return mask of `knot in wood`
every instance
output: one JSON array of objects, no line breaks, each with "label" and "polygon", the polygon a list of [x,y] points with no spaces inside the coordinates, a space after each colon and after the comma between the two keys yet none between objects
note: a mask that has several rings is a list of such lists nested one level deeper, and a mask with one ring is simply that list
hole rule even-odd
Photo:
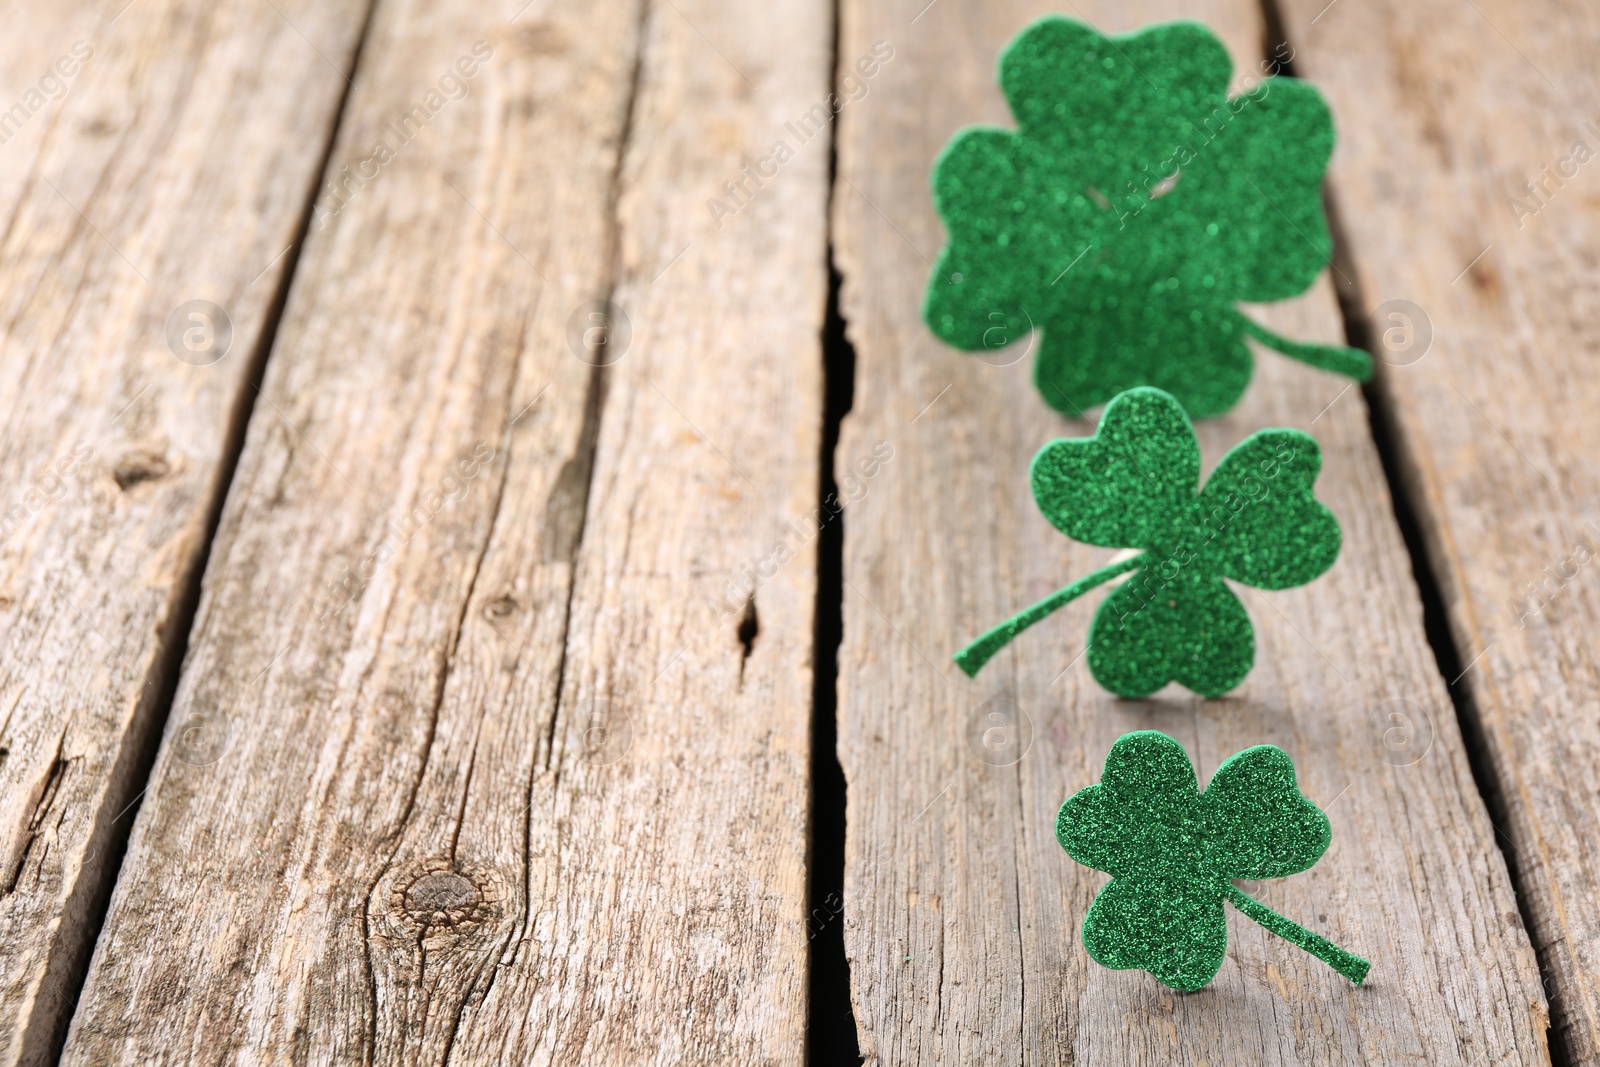
[{"label": "knot in wood", "polygon": [[171,472],[171,466],[163,453],[149,449],[137,449],[127,453],[117,460],[113,467],[113,477],[121,490],[125,491],[142,482],[161,479]]},{"label": "knot in wood", "polygon": [[482,894],[471,880],[455,872],[434,872],[423,875],[405,891],[405,908],[416,921],[436,924],[459,925],[468,918],[482,899]]},{"label": "knot in wood", "polygon": [[446,860],[434,860],[421,865],[413,877],[399,879],[391,899],[394,910],[410,925],[427,930],[462,930],[479,925],[497,916],[506,894],[503,881],[494,871],[471,868],[456,868]]}]

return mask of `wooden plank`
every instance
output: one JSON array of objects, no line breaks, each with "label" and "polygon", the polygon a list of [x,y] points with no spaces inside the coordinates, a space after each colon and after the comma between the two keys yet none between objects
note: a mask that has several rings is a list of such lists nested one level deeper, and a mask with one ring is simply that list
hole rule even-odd
[{"label": "wooden plank", "polygon": [[[363,0],[328,3],[143,0],[127,6],[68,2],[12,6],[0,55],[0,349],[0,627],[6,650],[0,661],[0,1064],[48,1062],[60,1044],[114,872],[192,607],[198,569],[239,435],[262,340],[272,318],[344,91],[367,7]],[[231,339],[201,354],[169,344],[168,316],[193,299],[225,308]]]},{"label": "wooden plank", "polygon": [[[1067,608],[1020,639],[969,682],[948,657],[982,629],[1109,559],[1108,551],[1067,542],[1038,515],[1027,486],[1028,460],[1047,439],[1091,433],[1092,422],[1055,418],[1032,390],[1029,358],[1001,368],[940,346],[919,321],[920,294],[943,235],[925,186],[931,162],[957,128],[976,121],[1012,125],[992,75],[995,53],[1045,5],[944,1],[907,24],[916,7],[844,4],[841,60],[889,39],[897,56],[872,99],[841,117],[836,235],[846,320],[858,354],[856,392],[838,452],[841,468],[881,438],[895,447],[893,467],[847,515],[839,748],[849,785],[845,928],[860,1039],[869,1063],[1420,1063],[1545,1062],[1545,1016],[1539,978],[1491,826],[1477,796],[1450,701],[1423,633],[1419,602],[1358,388],[1270,353],[1259,353],[1255,382],[1235,412],[1200,429],[1206,464],[1261,426],[1297,426],[1317,436],[1325,457],[1317,492],[1343,524],[1343,552],[1334,569],[1309,587],[1277,593],[1242,592],[1257,631],[1256,668],[1226,700],[1202,701],[1174,687],[1147,701],[1116,700],[1098,689],[1078,657],[1097,596]],[[1255,743],[1277,743],[1296,759],[1304,792],[1328,808],[1335,836],[1328,854],[1311,872],[1256,888],[1270,905],[1372,960],[1363,989],[1239,916],[1230,917],[1231,953],[1212,987],[1179,996],[1141,972],[1100,969],[1083,951],[1077,928],[1105,876],[1075,865],[1054,841],[1054,814],[1067,795],[1097,780],[1106,750],[1121,733],[1159,727],[1185,743],[1205,780],[1228,755]],[[1263,28],[1254,3],[1078,3],[1073,9],[1109,33],[1180,15],[1204,20],[1228,42],[1241,75],[1260,57]],[[1031,745],[1013,767],[983,762],[967,738],[986,700],[1011,699],[1031,717]],[[1307,297],[1258,312],[1289,336],[1336,340],[1341,330],[1326,277]],[[1385,761],[1383,705],[1396,699],[1429,725],[1431,741],[1408,766]]]},{"label": "wooden plank", "polygon": [[1389,301],[1410,301],[1431,324],[1432,350],[1407,353],[1377,379],[1395,425],[1400,465],[1419,512],[1464,674],[1459,687],[1482,738],[1531,931],[1551,986],[1554,1037],[1574,1063],[1600,1063],[1600,902],[1595,842],[1600,840],[1600,722],[1594,714],[1600,667],[1593,639],[1600,606],[1590,562],[1600,544],[1593,505],[1600,479],[1594,413],[1600,392],[1589,366],[1598,336],[1592,310],[1600,226],[1600,179],[1589,162],[1600,147],[1593,106],[1600,18],[1589,5],[1496,2],[1339,5],[1322,16],[1309,0],[1286,5],[1286,21],[1303,69],[1323,84],[1347,131],[1330,175],[1348,232],[1360,302],[1378,333],[1404,324],[1387,316]]},{"label": "wooden plank", "polygon": [[785,126],[827,99],[833,13],[826,0],[791,0],[754,6],[707,0],[652,4],[621,200],[622,263],[615,299],[633,319],[633,347],[607,371],[592,491],[574,591],[556,730],[566,737],[553,778],[535,791],[531,878],[540,888],[523,950],[472,1017],[458,1047],[466,1062],[800,1064],[806,1040],[806,905],[815,556],[823,392],[821,338],[826,301],[829,134],[824,128],[803,143]]},{"label": "wooden plank", "polygon": [[[218,709],[231,723],[231,745],[207,768],[185,763],[183,737],[166,737],[64,1056],[66,1063],[234,1058],[398,1062],[799,1062],[806,1018],[804,917],[813,545],[797,539],[784,566],[761,567],[773,544],[816,507],[822,401],[820,339],[825,297],[827,137],[794,152],[775,177],[764,164],[785,123],[825,96],[832,20],[825,4],[801,1],[754,11],[702,2],[494,5],[396,0],[379,6],[335,162],[353,162],[477,39],[494,49],[473,86],[312,236],[214,549],[178,702]],[[568,347],[582,304],[612,294],[632,321],[631,341],[599,375]],[[731,217],[716,218],[706,204],[748,165],[768,175]],[[482,444],[495,452],[469,476],[459,467]]]},{"label": "wooden plank", "polygon": [[[567,313],[610,287],[610,187],[625,121],[637,25],[637,5],[616,1],[564,17],[454,5],[383,4],[376,11],[329,175],[356,174],[381,142],[394,157],[346,197],[325,191],[275,350],[215,544],[176,705],[219,716],[227,749],[209,763],[186,760],[181,735],[165,737],[65,1052],[65,1061],[187,1059],[211,1048],[233,1055],[394,1059],[407,1044],[438,1054],[475,983],[488,981],[526,911],[523,808],[535,768],[544,762],[587,466],[583,424],[593,371],[565,348]],[[426,772],[490,788],[485,809],[436,811],[420,784]],[[520,522],[519,569],[481,572],[499,505]],[[414,863],[407,830],[444,817],[462,833],[426,841],[433,863]],[[406,144],[396,128],[432,90],[444,104]],[[474,73],[465,99],[449,100],[439,82],[462,58]]]}]

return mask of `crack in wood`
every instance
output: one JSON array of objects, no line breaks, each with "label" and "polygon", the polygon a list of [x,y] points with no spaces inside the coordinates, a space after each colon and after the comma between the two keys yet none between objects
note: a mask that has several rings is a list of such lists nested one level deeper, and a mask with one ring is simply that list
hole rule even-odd
[{"label": "crack in wood", "polygon": [[40,836],[39,831],[48,815],[71,763],[76,761],[61,758],[67,732],[64,728],[58,739],[55,753],[44,774],[36,785],[33,796],[21,822],[20,839],[0,893],[0,898],[13,895],[32,851]]},{"label": "crack in wood", "polygon": [[738,689],[742,690],[745,670],[760,631],[759,620],[755,600],[755,595],[753,592],[748,595],[737,631],[737,639],[742,648],[738,679]]}]

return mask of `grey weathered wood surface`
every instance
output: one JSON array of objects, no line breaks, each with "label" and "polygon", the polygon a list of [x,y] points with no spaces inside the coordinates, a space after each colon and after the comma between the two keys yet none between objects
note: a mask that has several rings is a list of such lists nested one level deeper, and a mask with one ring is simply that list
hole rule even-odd
[{"label": "grey weathered wood surface", "polygon": [[[1471,7],[1446,2],[1342,4],[1319,16],[1320,2],[1286,3],[1287,30],[1299,46],[1301,69],[1318,82],[1344,121],[1344,137],[1331,171],[1366,312],[1398,299],[1412,301],[1431,321],[1433,348],[1417,361],[1385,368],[1379,383],[1394,412],[1402,471],[1421,510],[1429,555],[1439,579],[1464,674],[1459,684],[1481,729],[1534,940],[1550,980],[1554,1030],[1576,1062],[1600,1063],[1600,803],[1600,719],[1596,715],[1600,597],[1595,578],[1600,481],[1595,307],[1600,218],[1595,52],[1600,46],[1600,11],[1581,3],[1475,0]],[[1397,325],[1380,314],[1375,331]]]},{"label": "grey weathered wood surface", "polygon": [[[918,319],[919,296],[943,234],[925,188],[931,161],[957,127],[974,122],[1011,123],[992,73],[996,51],[1047,4],[942,2],[935,6],[844,3],[840,60],[847,63],[881,38],[894,42],[897,57],[870,97],[841,116],[835,241],[844,283],[842,306],[858,356],[855,401],[836,456],[841,471],[875,439],[894,443],[894,463],[847,516],[839,749],[849,784],[845,926],[859,1034],[869,1063],[1544,1063],[1546,1018],[1539,977],[1494,834],[1472,779],[1453,709],[1423,632],[1420,604],[1358,388],[1270,353],[1259,354],[1256,380],[1237,410],[1200,430],[1207,466],[1255,428],[1278,424],[1309,429],[1325,450],[1318,494],[1341,518],[1344,552],[1331,572],[1302,590],[1242,594],[1258,631],[1256,668],[1228,699],[1201,701],[1174,687],[1146,702],[1111,699],[1076,662],[1097,594],[1032,629],[970,682],[948,656],[983,628],[1107,560],[1109,553],[1066,541],[1036,512],[1024,475],[1033,452],[1051,437],[1090,433],[1092,422],[1055,418],[1032,392],[1028,358],[1004,369],[940,346]],[[1105,876],[1078,867],[1054,842],[1054,813],[1068,794],[1097,780],[1105,751],[1123,731],[1152,727],[1172,733],[1192,752],[1205,779],[1227,755],[1258,742],[1278,743],[1295,758],[1305,793],[1329,808],[1334,844],[1313,871],[1262,888],[1267,903],[1373,961],[1367,987],[1357,989],[1315,959],[1233,914],[1229,960],[1207,991],[1179,996],[1140,972],[1107,972],[1088,961],[1076,929]],[[1243,69],[1262,57],[1263,24],[1253,2],[1076,4],[1067,11],[1114,33],[1175,16],[1199,17],[1221,33]],[[1032,744],[1014,767],[982,763],[964,735],[980,704],[997,696],[1015,700],[1032,719]],[[1289,336],[1337,340],[1341,328],[1327,279],[1304,298],[1262,312]],[[1385,762],[1380,707],[1402,699],[1432,735],[1406,767]]]},{"label": "grey weathered wood surface", "polygon": [[[1325,449],[1319,491],[1346,531],[1341,562],[1306,589],[1242,594],[1258,628],[1257,668],[1228,699],[1111,700],[1076,662],[1097,593],[1032,630],[970,682],[948,659],[977,630],[1109,558],[1059,537],[1035,511],[1023,472],[1040,443],[1093,425],[1054,417],[1032,392],[1028,358],[1002,368],[941,347],[916,314],[941,231],[925,186],[931,160],[962,124],[1010,121],[994,82],[993,56],[1043,4],[843,0],[837,57],[825,0],[753,7],[709,0],[378,2],[318,4],[144,0],[103,9],[74,1],[10,10],[0,50],[0,406],[0,633],[0,1064],[48,1062],[76,998],[66,1062],[800,1062],[805,1047],[811,685],[830,134],[795,127],[879,41],[894,48],[843,109],[833,225],[858,378],[835,463],[849,506],[838,747],[850,784],[844,925],[862,1050],[875,1063],[1546,1063],[1545,997],[1517,904],[1531,917],[1564,1052],[1600,1063],[1600,911],[1587,844],[1597,840],[1592,559],[1600,550],[1585,352],[1598,206],[1589,163],[1547,180],[1577,139],[1600,154],[1600,117],[1586,112],[1600,17],[1573,5],[1285,3],[1297,65],[1329,95],[1342,136],[1332,175],[1361,306],[1408,298],[1424,308],[1435,339],[1420,362],[1383,369],[1378,386],[1443,591],[1502,824],[1490,825],[1433,655],[1359,390],[1267,352],[1240,409],[1201,428],[1206,464],[1264,424],[1308,428]],[[1334,823],[1334,846],[1312,872],[1253,889],[1270,905],[1373,960],[1363,990],[1239,916],[1218,982],[1193,997],[1088,961],[1076,930],[1104,876],[1076,867],[1052,837],[1059,802],[1094,779],[1113,739],[1140,726],[1167,729],[1209,774],[1229,753],[1264,740],[1287,748]],[[1247,69],[1262,57],[1263,18],[1249,0],[1146,0],[1065,8],[1113,33],[1174,16],[1207,21]],[[263,342],[292,267],[297,273],[208,564],[181,678],[149,784],[140,779]],[[167,313],[198,296],[232,314],[230,354],[206,367],[168,351]],[[980,704],[1002,696],[1029,711],[1033,741],[1014,766],[982,763],[967,735]],[[626,351],[599,373],[570,350],[575,310],[610,295],[632,321]],[[1339,337],[1331,276],[1303,299],[1254,312],[1291,337]],[[290,249],[337,118],[331,180],[299,264]],[[80,39],[93,53],[36,112],[26,95]],[[1383,754],[1393,701],[1413,717],[1415,763]],[[102,929],[98,912],[134,810],[138,824]],[[494,50],[470,79],[440,80],[480,39]]]},{"label": "grey weathered wood surface", "polygon": [[[820,335],[826,291],[826,137],[797,153],[745,208],[716,228],[706,203],[827,91],[832,17],[825,3],[793,2],[759,11],[709,3],[430,3],[385,0],[376,11],[332,166],[352,165],[478,39],[494,49],[466,99],[450,103],[308,242],[211,558],[174,712],[64,1053],[66,1062],[800,1062],[805,1024],[805,899],[814,545],[805,543],[754,591],[755,636],[746,651],[742,597],[729,617],[708,605],[815,506],[821,411]],[[599,377],[568,348],[569,316],[612,290],[632,321],[632,344]],[[225,722],[198,747],[180,726],[195,711]],[[348,568],[359,576],[343,609],[322,616]],[[449,482],[451,468],[487,447],[495,459]]]},{"label": "grey weathered wood surface", "polygon": [[[349,62],[365,17],[365,3],[140,1],[130,6],[68,2],[8,5],[0,54],[0,324],[0,472],[5,537],[0,545],[0,759],[0,1064],[47,1062],[65,1027],[133,801],[181,631],[177,633],[213,516],[255,353],[293,257],[285,252],[294,240],[347,83],[335,68]],[[197,297],[222,305],[232,319],[231,347],[207,367],[181,362],[167,346],[166,319],[175,306]]]}]

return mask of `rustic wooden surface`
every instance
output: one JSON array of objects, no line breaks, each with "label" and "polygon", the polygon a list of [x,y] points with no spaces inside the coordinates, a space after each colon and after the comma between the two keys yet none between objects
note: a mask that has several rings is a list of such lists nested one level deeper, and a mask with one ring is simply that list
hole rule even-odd
[{"label": "rustic wooden surface", "polygon": [[[1299,42],[1302,68],[1328,96],[1346,131],[1331,171],[1365,312],[1408,299],[1431,320],[1433,348],[1417,361],[1386,368],[1379,382],[1394,412],[1403,473],[1420,508],[1431,561],[1438,574],[1463,674],[1459,687],[1480,727],[1535,943],[1550,979],[1554,1032],[1576,1063],[1600,1063],[1600,868],[1595,843],[1600,837],[1600,717],[1595,716],[1600,592],[1596,586],[1597,513],[1600,385],[1592,372],[1600,212],[1595,53],[1600,44],[1600,12],[1588,4],[1475,0],[1472,9],[1444,3],[1341,4],[1320,16],[1318,0],[1286,4],[1287,31]],[[1375,330],[1394,325],[1380,314]]]},{"label": "rustic wooden surface", "polygon": [[[520,5],[386,1],[376,12],[332,168],[355,164],[447,67],[481,40],[494,50],[464,100],[451,102],[309,241],[217,539],[176,705],[64,1054],[67,1063],[280,1060],[320,1062],[800,1062],[805,1024],[805,889],[814,563],[808,543],[725,616],[707,603],[817,501],[828,159],[824,140],[789,161],[753,202],[717,228],[705,203],[828,89],[831,17],[823,3],[792,3],[757,14],[696,2]],[[630,346],[600,374],[568,349],[569,316],[612,291],[633,322]],[[220,717],[226,742],[197,753],[177,727],[189,707]]]},{"label": "rustic wooden surface", "polygon": [[[0,111],[19,117],[0,126],[0,323],[0,478],[5,516],[0,551],[0,931],[0,1064],[49,1062],[65,1028],[142,777],[205,546],[256,353],[288,273],[298,229],[347,83],[334,67],[347,64],[361,34],[364,3],[144,1],[128,6],[68,2],[7,5],[0,61]],[[209,366],[181,362],[167,346],[166,319],[175,306],[197,297],[223,305],[232,321],[231,345]]]},{"label": "rustic wooden surface", "polygon": [[[802,1063],[824,1061],[809,1036],[808,957],[842,925],[860,1047],[868,1063],[1542,1063],[1600,1063],[1597,692],[1593,410],[1600,388],[1582,373],[1600,205],[1593,90],[1600,16],[1570,3],[1282,1],[1294,63],[1328,95],[1341,135],[1330,179],[1348,257],[1302,299],[1250,312],[1289,336],[1342,340],[1334,287],[1381,343],[1393,300],[1415,302],[1433,340],[1381,369],[1375,395],[1454,635],[1466,739],[1432,649],[1361,390],[1266,351],[1240,408],[1200,428],[1206,465],[1267,424],[1309,429],[1325,452],[1318,494],[1341,518],[1345,547],[1332,572],[1301,590],[1241,593],[1258,631],[1257,667],[1227,699],[1112,700],[1077,661],[1098,592],[1029,631],[970,682],[948,657],[976,632],[1112,557],[1060,537],[1035,511],[1024,472],[1042,442],[1094,428],[1050,413],[1032,390],[1029,355],[999,367],[939,345],[917,313],[942,230],[926,189],[932,159],[961,125],[1011,122],[994,80],[994,56],[1030,19],[1053,9],[1117,33],[1174,16],[1202,19],[1257,73],[1270,33],[1254,0],[839,2],[803,0],[755,6],[712,0],[262,1],[12,4],[0,50],[0,406],[0,861],[0,1063],[130,1063]],[[1053,839],[1060,801],[1094,780],[1115,737],[1148,726],[1176,735],[1207,777],[1232,752],[1265,741],[1285,747],[1334,827],[1333,847],[1311,872],[1247,889],[1374,963],[1363,989],[1236,914],[1218,980],[1194,996],[1089,961],[1077,929],[1104,877],[1073,864]],[[813,615],[842,595],[838,753],[849,781],[844,898],[807,913],[812,823]],[[818,508],[830,238],[857,360],[853,408],[832,458],[847,518]],[[178,360],[166,339],[169,312],[200,297],[231,314],[229,353],[208,366]],[[1029,713],[1028,742],[983,758],[981,705],[1001,697]],[[817,522],[847,524],[842,588],[819,588]],[[619,307],[602,360],[579,344],[602,300]],[[1385,752],[1393,708],[1411,716],[1411,747]]]},{"label": "rustic wooden surface", "polygon": [[[1053,436],[1088,434],[1093,423],[1056,419],[1033,395],[1028,358],[1004,369],[940,346],[918,319],[919,296],[943,234],[925,191],[931,161],[957,127],[974,122],[1011,123],[993,77],[996,51],[1046,4],[943,2],[910,21],[921,5],[844,4],[840,56],[847,61],[881,38],[895,42],[896,60],[871,99],[841,117],[835,242],[858,365],[855,400],[836,455],[840,469],[877,438],[894,442],[893,468],[848,515],[844,639],[840,655],[840,753],[849,783],[845,931],[862,1048],[869,1063],[1530,1063],[1546,1061],[1544,996],[1503,860],[1475,788],[1451,703],[1424,636],[1420,605],[1358,388],[1270,353],[1258,353],[1257,378],[1237,410],[1200,431],[1207,465],[1259,426],[1308,428],[1325,450],[1318,494],[1341,519],[1343,555],[1330,573],[1302,590],[1242,593],[1258,632],[1256,668],[1224,701],[1201,701],[1174,687],[1146,702],[1111,699],[1076,662],[1097,594],[1032,629],[969,682],[948,657],[982,629],[1109,559],[1109,552],[1067,542],[1037,514],[1024,475],[1033,452]],[[1255,743],[1277,743],[1295,758],[1306,794],[1329,808],[1334,844],[1312,871],[1263,887],[1266,903],[1373,961],[1367,986],[1356,989],[1320,962],[1235,914],[1229,957],[1212,987],[1179,996],[1141,972],[1109,972],[1088,961],[1077,928],[1104,876],[1075,865],[1054,842],[1054,814],[1067,795],[1097,780],[1106,749],[1124,731],[1160,727],[1185,743],[1205,779],[1227,755]],[[1245,70],[1262,57],[1263,26],[1254,3],[1073,4],[1069,11],[1112,33],[1182,14],[1217,28]],[[965,736],[983,701],[1011,698],[1031,717],[1032,744],[1013,767],[985,764]],[[1387,700],[1407,700],[1431,727],[1431,742],[1412,765],[1386,763],[1376,714]],[[1307,297],[1265,311],[1266,322],[1293,337],[1340,338],[1333,291],[1326,279]]]}]

